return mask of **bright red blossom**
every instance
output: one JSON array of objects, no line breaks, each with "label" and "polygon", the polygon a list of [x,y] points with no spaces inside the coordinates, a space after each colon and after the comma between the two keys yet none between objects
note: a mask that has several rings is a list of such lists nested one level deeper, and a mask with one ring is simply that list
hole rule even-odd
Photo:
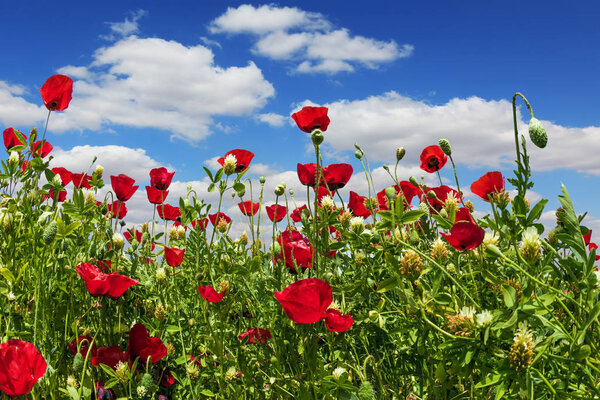
[{"label": "bright red blossom", "polygon": [[149,356],[150,358],[153,365],[167,355],[167,348],[159,337],[150,337],[147,328],[142,324],[138,323],[132,327],[129,333],[128,351],[132,360],[139,356],[141,362],[146,363]]},{"label": "bright red blossom", "polygon": [[20,140],[15,132],[20,132],[11,127],[4,130],[3,133],[4,144],[6,148],[7,151],[10,151],[13,147],[18,146],[25,146],[27,145],[26,141],[25,143]]},{"label": "bright red blossom", "polygon": [[307,210],[309,216],[310,214],[310,210],[309,212],[308,208],[306,204],[294,209],[290,215],[291,219],[295,222],[300,222],[302,218],[302,214],[304,210]]},{"label": "bright red blossom", "polygon": [[78,174],[72,173],[71,176],[72,181],[75,187],[79,188],[83,187],[90,190],[91,186],[89,183],[91,179],[91,176],[87,175],[86,173],[82,173]]},{"label": "bright red blossom", "polygon": [[168,189],[170,185],[175,172],[169,173],[166,168],[162,167],[160,168],[156,168],[151,170],[149,174],[151,179],[151,186],[159,190],[164,190]]},{"label": "bright red blossom", "polygon": [[354,321],[352,316],[349,314],[341,314],[340,310],[332,309],[328,309],[326,312],[325,322],[327,327],[330,332],[334,331],[339,333],[348,330],[352,325]]},{"label": "bright red blossom", "polygon": [[167,190],[162,190],[158,189],[153,186],[145,186],[146,190],[147,197],[150,203],[155,204],[160,204],[164,203],[165,200],[168,195],[169,191]]},{"label": "bright red blossom", "polygon": [[44,158],[52,151],[53,147],[49,142],[45,140],[43,141],[40,140],[33,143],[31,147],[31,152],[35,155]]},{"label": "bright red blossom", "polygon": [[247,216],[254,215],[259,211],[260,207],[260,203],[253,203],[253,202],[249,200],[247,201],[241,202],[237,205],[242,213]]},{"label": "bright red blossom", "polygon": [[166,261],[169,266],[175,267],[179,266],[182,262],[185,254],[185,250],[182,249],[172,248],[165,247],[164,254],[165,259]]},{"label": "bright red blossom", "polygon": [[328,115],[328,107],[316,107],[306,106],[296,113],[292,114],[292,118],[300,129],[305,132],[310,133],[315,129],[319,129],[322,131],[326,131],[330,122]]},{"label": "bright red blossom", "polygon": [[248,344],[265,343],[266,339],[272,339],[272,334],[268,329],[258,328],[253,328],[239,335],[237,339],[242,340],[246,339]]},{"label": "bright red blossom", "polygon": [[139,187],[140,186],[135,185],[135,180],[124,174],[121,174],[117,176],[111,176],[111,184],[114,192],[119,201],[126,201],[130,199]]},{"label": "bright red blossom", "polygon": [[208,224],[208,218],[204,218],[200,219],[195,219],[191,221],[192,226],[194,229],[205,230]]},{"label": "bright red blossom", "polygon": [[461,221],[456,223],[455,223],[451,229],[449,234],[441,233],[441,234],[454,249],[461,251],[468,250],[472,250],[478,247],[482,242],[485,235],[485,231],[475,223]]},{"label": "bright red blossom", "polygon": [[200,286],[199,285],[198,290],[202,297],[207,301],[212,303],[216,303],[221,302],[223,298],[226,291],[218,292],[213,288],[210,286]]},{"label": "bright red blossom", "polygon": [[282,306],[287,316],[296,323],[314,323],[319,321],[326,317],[326,310],[333,301],[332,294],[332,287],[325,281],[318,279],[308,278],[293,283],[280,292],[274,292],[274,296]]},{"label": "bright red blossom", "polygon": [[231,221],[231,218],[226,215],[223,213],[219,213],[217,219],[217,213],[213,214],[209,214],[208,217],[213,226],[217,225],[223,218],[227,223],[228,225]]},{"label": "bright red blossom", "polygon": [[470,188],[473,193],[480,197],[483,201],[489,202],[490,200],[489,196],[495,193],[500,193],[504,192],[505,188],[505,184],[504,179],[500,171],[493,171],[492,172],[488,172],[476,181],[472,183]]},{"label": "bright red blossom", "polygon": [[254,153],[246,150],[240,149],[235,149],[228,152],[222,157],[216,161],[223,167],[224,165],[224,161],[227,156],[232,155],[236,158],[236,165],[235,172],[238,173],[245,171],[249,166],[250,163],[254,156]]},{"label": "bright red blossom", "polygon": [[62,167],[54,167],[56,168],[52,168],[52,172],[59,175],[61,179],[61,183],[63,187],[67,185],[71,182],[72,176],[71,172],[66,169]]},{"label": "bright red blossom", "polygon": [[181,212],[179,208],[180,207],[175,207],[168,204],[158,205],[157,210],[160,217],[160,218],[175,221],[177,220],[177,218],[181,217]]},{"label": "bright red blossom", "polygon": [[426,171],[426,172],[433,173],[440,170],[447,162],[447,157],[444,153],[440,146],[436,145],[432,145],[425,148],[421,154],[420,159],[421,163],[420,168]]},{"label": "bright red blossom", "polygon": [[73,80],[68,76],[56,74],[47,79],[40,90],[43,102],[47,109],[51,111],[62,111],[67,108],[72,98],[73,84]]},{"label": "bright red blossom", "polygon": [[285,206],[278,204],[273,204],[273,205],[265,207],[268,216],[270,220],[274,222],[278,222],[285,218],[287,214],[287,209]]},{"label": "bright red blossom", "polygon": [[107,205],[108,209],[108,213],[107,216],[110,215],[112,219],[113,218],[122,219],[127,215],[127,208],[125,202],[122,202],[118,200],[117,200],[111,204]]},{"label": "bright red blossom", "polygon": [[365,203],[368,197],[358,195],[355,191],[350,191],[350,195],[348,205],[348,207],[353,214],[353,215],[365,218],[371,217],[371,212],[366,208]]},{"label": "bright red blossom", "polygon": [[107,295],[112,298],[116,299],[123,295],[128,288],[138,284],[139,282],[123,275],[119,275],[118,272],[106,273],[101,272],[100,269],[93,265],[88,263],[82,263],[76,266],[76,269],[78,273],[84,281],[87,289],[92,296],[97,297],[95,296]]},{"label": "bright red blossom", "polygon": [[47,368],[46,362],[41,354],[33,344],[17,339],[12,339],[7,342],[0,344],[0,390],[9,396],[14,398],[18,396],[29,394],[36,383],[45,373]]},{"label": "bright red blossom", "polygon": [[331,164],[323,168],[324,179],[329,189],[333,191],[343,188],[348,182],[351,177],[353,172],[353,167],[349,164],[342,163],[340,164]]}]

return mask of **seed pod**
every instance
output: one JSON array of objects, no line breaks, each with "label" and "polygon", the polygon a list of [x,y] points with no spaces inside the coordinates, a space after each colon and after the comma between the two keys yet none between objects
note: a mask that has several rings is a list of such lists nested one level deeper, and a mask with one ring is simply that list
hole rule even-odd
[{"label": "seed pod", "polygon": [[74,371],[79,372],[80,372],[83,370],[84,364],[84,359],[81,353],[80,354],[79,352],[75,354],[73,362],[73,367]]},{"label": "seed pod", "polygon": [[529,124],[529,133],[531,141],[539,148],[544,148],[547,143],[547,134],[545,129],[539,120],[535,118],[531,118]]},{"label": "seed pod", "polygon": [[396,149],[396,160],[399,161],[405,156],[406,152],[405,148],[403,147],[401,147]]},{"label": "seed pod", "polygon": [[42,237],[43,241],[46,245],[50,245],[54,240],[56,236],[57,232],[57,222],[53,220],[46,226],[43,232]]},{"label": "seed pod", "polygon": [[445,155],[450,156],[451,154],[451,148],[450,144],[448,140],[444,138],[443,138],[439,140],[439,145]]}]

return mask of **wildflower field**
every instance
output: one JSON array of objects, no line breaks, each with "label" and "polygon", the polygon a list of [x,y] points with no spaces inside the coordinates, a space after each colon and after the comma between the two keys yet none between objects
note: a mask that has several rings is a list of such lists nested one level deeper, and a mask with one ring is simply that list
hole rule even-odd
[{"label": "wildflower field", "polygon": [[[526,192],[534,186],[526,146],[546,147],[548,137],[526,99],[519,92],[512,97],[515,135],[516,165],[513,177],[492,170],[474,182],[464,182],[457,176],[450,143],[442,137],[421,151],[421,169],[429,175],[445,169],[456,185],[428,187],[416,176],[397,176],[396,171],[407,151],[396,148],[396,168],[388,166],[389,187],[374,187],[367,156],[357,143],[355,156],[363,166],[368,193],[343,190],[354,172],[350,164],[328,164],[320,151],[330,123],[326,107],[305,107],[291,116],[314,146],[315,163],[297,164],[298,179],[306,188],[307,202],[298,205],[284,183],[275,187],[276,204],[263,208],[264,177],[254,181],[245,177],[255,155],[248,149],[233,149],[219,158],[220,170],[204,169],[220,199],[217,204],[207,204],[190,188],[185,198],[168,197],[174,173],[164,168],[150,169],[146,194],[155,219],[127,230],[127,202],[140,187],[127,174],[105,177],[101,166],[92,164],[87,172],[48,167],[53,150],[45,131],[24,133],[9,127],[2,132],[6,151],[0,175],[0,399],[294,399],[584,399],[600,397],[599,281],[596,250],[582,210],[574,210],[566,187],[555,187],[560,203],[554,228],[544,227],[539,220],[548,200],[529,203]],[[67,110],[72,94],[72,79],[54,74],[40,89],[51,126],[53,113]],[[233,201],[247,222],[247,232],[238,237],[229,236],[232,222],[223,209]],[[490,213],[475,219],[473,203],[463,200],[462,186],[490,204]],[[530,113],[528,139],[517,131],[516,102],[523,100]],[[106,197],[97,192],[110,185]]]}]

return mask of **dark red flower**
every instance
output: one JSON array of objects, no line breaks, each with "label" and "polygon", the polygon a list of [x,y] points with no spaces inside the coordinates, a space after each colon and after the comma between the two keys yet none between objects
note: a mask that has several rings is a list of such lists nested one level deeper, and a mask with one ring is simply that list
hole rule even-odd
[{"label": "dark red flower", "polygon": [[164,190],[168,189],[170,185],[175,172],[169,173],[166,168],[162,167],[160,168],[156,168],[151,170],[149,174],[151,179],[151,186],[159,190]]},{"label": "dark red flower", "polygon": [[191,221],[192,226],[194,229],[205,230],[208,224],[208,218],[204,218],[200,219],[195,219]]},{"label": "dark red flower", "polygon": [[476,181],[472,183],[471,188],[470,186],[471,191],[485,201],[488,202],[490,201],[489,196],[495,193],[500,193],[504,192],[505,188],[505,184],[504,179],[500,171],[493,171],[492,172],[488,172]]},{"label": "dark red flower", "polygon": [[239,335],[238,338],[240,341],[246,339],[247,344],[265,343],[266,339],[272,339],[272,335],[270,330],[261,328],[253,328]]},{"label": "dark red flower", "polygon": [[127,363],[130,358],[129,352],[121,350],[120,346],[116,345],[106,347],[99,347],[96,349],[96,353],[94,357],[92,357],[92,365],[97,366],[101,364],[105,364],[115,370],[117,365],[120,362]]},{"label": "dark red flower", "polygon": [[53,147],[48,141],[44,140],[43,144],[41,140],[33,143],[31,147],[31,151],[33,155],[38,156],[42,158],[44,158],[52,151]]},{"label": "dark red flower", "polygon": [[231,155],[235,157],[236,161],[236,165],[235,172],[238,173],[245,171],[249,166],[250,163],[254,156],[254,153],[246,150],[240,149],[235,149],[228,152],[222,157],[216,161],[222,166],[224,166],[224,161],[227,156]]},{"label": "dark red flower", "polygon": [[[419,197],[422,201],[427,201],[430,205],[432,207],[439,212],[443,207],[445,202],[449,197],[453,199],[457,202],[460,202],[460,196],[458,192],[452,188],[446,185],[441,185],[443,186],[429,188],[425,186],[423,188],[426,198],[426,200],[424,199],[423,194],[419,192]],[[426,195],[430,190],[434,192],[437,198],[437,199],[432,198]]]},{"label": "dark red flower", "polygon": [[475,223],[461,221],[456,223],[455,223],[451,229],[449,234],[441,233],[441,234],[454,249],[461,251],[468,250],[472,250],[478,247],[482,242],[485,235],[485,231]]},{"label": "dark red flower", "polygon": [[200,286],[199,285],[198,290],[202,297],[207,301],[213,303],[219,303],[223,298],[226,291],[223,291],[219,293],[213,288],[210,286]]},{"label": "dark red flower", "polygon": [[62,190],[58,192],[58,195],[53,187],[48,191],[48,195],[43,197],[42,201],[43,201],[47,198],[50,198],[58,202],[64,202],[66,198],[67,192],[66,190]]},{"label": "dark red flower", "polygon": [[425,148],[421,154],[420,159],[421,163],[420,168],[427,172],[432,173],[438,171],[445,165],[447,161],[447,157],[444,153],[440,146],[436,145],[432,145]]},{"label": "dark red flower", "polygon": [[308,133],[312,133],[313,130],[318,128],[322,131],[326,131],[330,122],[328,115],[328,107],[318,107],[306,106],[299,111],[291,115],[293,119],[301,130]]},{"label": "dark red flower", "polygon": [[62,167],[54,167],[56,168],[52,168],[52,172],[59,175],[61,179],[61,183],[63,187],[67,185],[71,182],[72,178],[72,176],[71,172],[66,169]]},{"label": "dark red flower", "polygon": [[371,212],[366,208],[365,203],[367,197],[359,195],[353,191],[350,191],[350,195],[348,205],[348,207],[354,215],[360,217],[367,218],[371,216]]},{"label": "dark red flower", "polygon": [[336,192],[335,190],[328,190],[327,186],[321,185],[318,188],[318,193],[314,187],[315,192],[317,196],[317,201],[320,203],[323,197],[328,196],[334,197]]},{"label": "dark red flower", "polygon": [[184,257],[185,251],[185,250],[175,248],[171,248],[165,247],[164,254],[165,259],[168,265],[175,267],[179,266],[182,262]]},{"label": "dark red flower", "polygon": [[241,202],[237,205],[242,213],[247,216],[254,215],[259,211],[260,207],[260,203],[253,203],[253,202],[249,200],[247,201]]},{"label": "dark red flower", "polygon": [[327,327],[329,331],[343,332],[349,329],[352,325],[354,321],[352,316],[349,314],[341,314],[341,312],[335,309],[328,309],[326,312],[325,322]]},{"label": "dark red flower", "polygon": [[300,181],[303,185],[308,186],[314,187],[316,183],[316,164],[314,163],[303,164],[297,163],[297,171],[298,177]]},{"label": "dark red flower", "polygon": [[128,351],[132,360],[139,356],[141,362],[145,364],[149,356],[153,365],[167,355],[167,348],[159,337],[150,337],[148,331],[144,325],[140,323],[136,323],[131,329],[129,333]]},{"label": "dark red flower", "polygon": [[119,275],[118,272],[106,273],[101,272],[100,269],[93,265],[88,263],[82,263],[76,266],[76,269],[78,273],[84,281],[87,289],[92,296],[96,296],[107,295],[112,298],[116,299],[123,295],[128,288],[138,284],[139,282],[123,275]]},{"label": "dark red flower", "polygon": [[300,222],[302,218],[302,214],[304,210],[307,210],[308,211],[308,215],[310,215],[310,211],[307,206],[306,204],[294,209],[290,215],[291,219],[295,222]]},{"label": "dark red flower", "polygon": [[582,235],[584,240],[585,245],[589,245],[591,241],[592,231],[590,228],[588,234],[584,235]]},{"label": "dark red flower", "polygon": [[62,111],[67,108],[72,98],[73,86],[73,80],[68,76],[56,74],[47,79],[40,90],[43,102],[47,109],[51,111]]},{"label": "dark red flower", "polygon": [[181,212],[179,208],[180,207],[175,207],[168,204],[162,204],[164,205],[159,205],[157,208],[160,218],[175,221],[177,220],[177,218],[181,217]]},{"label": "dark red flower", "polygon": [[325,281],[318,279],[308,278],[293,283],[280,292],[274,292],[274,296],[282,306],[287,316],[296,323],[314,323],[319,321],[326,317],[326,310],[333,301],[332,294],[332,287]]},{"label": "dark red flower", "polygon": [[45,373],[47,368],[46,362],[41,354],[33,344],[17,339],[13,339],[1,344],[0,345],[0,390],[12,398],[19,396],[29,394],[36,383]]},{"label": "dark red flower", "polygon": [[273,204],[273,205],[265,207],[268,216],[270,220],[274,222],[278,222],[285,218],[287,214],[287,209],[285,206],[278,204]]},{"label": "dark red flower", "polygon": [[[112,218],[122,219],[127,215],[127,208],[125,202],[122,202],[118,200],[117,200],[111,204],[107,204],[108,209],[109,211],[107,215],[111,217]],[[117,217],[117,212],[118,214],[118,218]]]},{"label": "dark red flower", "polygon": [[[420,190],[413,185],[408,181],[401,181],[400,186],[396,185],[392,186],[395,190],[397,197],[401,191],[404,198],[404,208],[405,210],[411,207],[411,203],[414,197],[420,194]],[[377,193],[377,197],[380,210],[389,210],[389,201],[385,193],[385,189]]]},{"label": "dark red flower", "polygon": [[5,146],[7,151],[10,151],[13,147],[18,146],[26,146],[27,144],[25,140],[25,142],[21,141],[15,132],[17,132],[23,134],[21,132],[11,127],[12,128],[8,128],[3,131],[3,137]]},{"label": "dark red flower", "polygon": [[220,221],[223,219],[229,224],[231,221],[230,217],[229,217],[223,213],[220,212],[219,215],[218,219],[217,217],[217,213],[213,214],[209,214],[208,217],[213,226],[217,225],[219,222]]},{"label": "dark red flower", "polygon": [[153,186],[145,186],[146,190],[147,197],[150,203],[155,204],[160,204],[164,203],[165,200],[168,195],[169,191],[167,190],[161,190],[157,189]]},{"label": "dark red flower", "polygon": [[302,238],[302,240],[292,241],[284,243],[282,251],[283,251],[285,258],[285,264],[290,270],[294,270],[298,267],[305,268],[312,268],[312,262],[313,248],[307,238]]},{"label": "dark red flower", "polygon": [[73,340],[73,342],[66,345],[74,356],[77,352],[77,348],[79,343],[83,342],[80,347],[80,354],[83,356],[84,360],[90,349],[90,343],[91,345],[91,351],[89,355],[90,362],[94,356],[95,357],[97,349],[92,337],[88,336],[79,336],[78,339]]},{"label": "dark red flower", "polygon": [[455,218],[455,223],[460,221],[464,221],[472,223],[475,223],[469,209],[466,207],[462,207],[457,210]]},{"label": "dark red flower", "polygon": [[167,369],[163,372],[160,384],[165,387],[169,387],[173,385],[175,383],[175,379],[172,373],[169,369]]},{"label": "dark red flower", "polygon": [[83,187],[87,189],[91,188],[90,184],[89,183],[91,179],[91,176],[87,175],[86,173],[82,173],[78,174],[72,173],[71,176],[73,183],[76,188],[80,188]]},{"label": "dark red flower", "polygon": [[[123,235],[128,242],[131,243],[133,239],[133,235],[131,234],[129,230],[128,230],[124,232]],[[143,232],[139,231],[140,230],[135,230],[135,238],[139,244],[142,240]]]},{"label": "dark red flower", "polygon": [[134,185],[135,180],[124,174],[121,174],[117,176],[111,176],[111,185],[116,196],[120,201],[126,201],[130,199],[139,187],[140,186]]},{"label": "dark red flower", "polygon": [[340,164],[331,164],[323,168],[324,179],[328,187],[332,191],[337,190],[343,188],[348,182],[351,177],[353,172],[353,167],[349,164],[342,163]]}]

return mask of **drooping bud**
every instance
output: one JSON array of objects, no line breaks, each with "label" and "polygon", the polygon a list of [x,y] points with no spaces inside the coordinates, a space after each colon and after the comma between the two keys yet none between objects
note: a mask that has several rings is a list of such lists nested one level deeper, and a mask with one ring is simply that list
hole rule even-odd
[{"label": "drooping bud", "polygon": [[323,141],[324,140],[324,136],[321,130],[320,129],[316,129],[312,131],[311,137],[312,141],[315,146],[319,146]]},{"label": "drooping bud", "polygon": [[356,159],[360,160],[362,159],[362,155],[363,155],[362,151],[356,150],[354,154]]},{"label": "drooping bud", "polygon": [[450,144],[448,140],[444,138],[441,138],[439,141],[439,145],[445,155],[450,156],[451,154],[452,153]]},{"label": "drooping bud", "polygon": [[533,117],[529,121],[529,135],[531,140],[537,147],[542,148],[546,147],[547,141],[547,134],[545,129],[539,120]]},{"label": "drooping bud", "polygon": [[291,197],[292,196],[294,195],[294,190],[293,189],[289,189],[289,191],[288,191]]},{"label": "drooping bud", "polygon": [[420,187],[420,185],[416,177],[412,176],[409,178],[409,182],[413,185],[418,188]]},{"label": "drooping bud", "polygon": [[406,151],[404,147],[400,147],[396,149],[396,159],[398,162],[402,160],[406,153]]}]

